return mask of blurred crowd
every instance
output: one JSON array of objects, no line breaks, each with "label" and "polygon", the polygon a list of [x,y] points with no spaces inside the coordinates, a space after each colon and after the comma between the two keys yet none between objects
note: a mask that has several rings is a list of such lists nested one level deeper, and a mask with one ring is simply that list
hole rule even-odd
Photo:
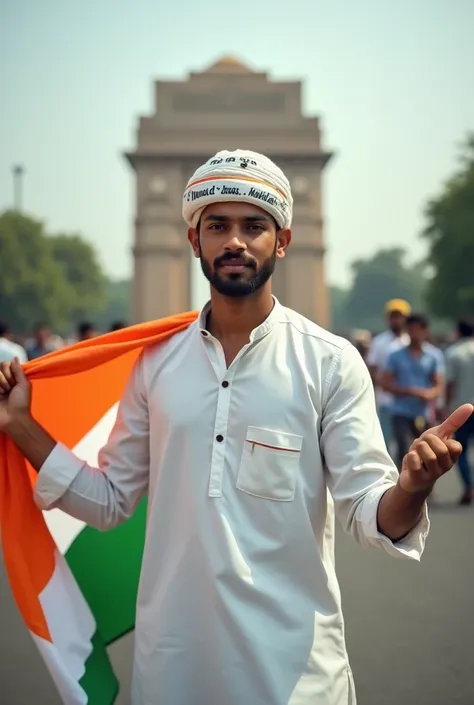
[{"label": "blurred crowd", "polygon": [[39,323],[34,329],[32,335],[20,336],[14,335],[10,327],[7,323],[0,321],[0,360],[12,360],[15,356],[23,363],[32,360],[56,350],[75,343],[93,338],[105,332],[111,332],[126,327],[127,323],[123,321],[116,321],[112,323],[108,331],[99,331],[93,323],[88,321],[83,321],[78,324],[75,337],[69,338],[62,338],[53,332],[47,324]]},{"label": "blurred crowd", "polygon": [[[474,322],[467,320],[459,320],[455,329],[450,336],[438,339],[432,338],[428,318],[424,314],[412,312],[410,304],[403,299],[394,299],[386,303],[385,312],[387,329],[374,336],[368,331],[353,331],[350,337],[369,367],[375,390],[379,418],[387,447],[399,468],[412,442],[430,427],[439,423],[464,402],[474,404]],[[474,444],[474,415],[457,431],[456,438],[465,448],[458,463],[463,490],[459,501],[461,505],[473,503],[474,498],[472,470],[469,459],[470,446]]]},{"label": "blurred crowd", "polygon": [[[393,299],[385,305],[386,330],[375,334],[365,330],[354,330],[348,336],[359,351],[369,368],[374,386],[380,423],[387,447],[399,467],[412,442],[427,429],[443,420],[458,406],[468,402],[474,404],[474,322],[461,319],[450,336],[436,339],[431,335],[429,321],[426,315],[412,312],[410,304],[402,299]],[[108,331],[99,331],[93,323],[84,320],[77,326],[75,338],[63,339],[57,335],[45,324],[38,324],[31,336],[20,337],[14,336],[8,325],[0,321],[0,360],[12,360],[15,356],[23,363],[68,345],[126,327],[126,321],[114,321]],[[459,504],[470,504],[474,501],[473,474],[469,459],[470,445],[474,446],[474,415],[458,432],[456,437],[464,447],[458,466],[463,489]]]}]

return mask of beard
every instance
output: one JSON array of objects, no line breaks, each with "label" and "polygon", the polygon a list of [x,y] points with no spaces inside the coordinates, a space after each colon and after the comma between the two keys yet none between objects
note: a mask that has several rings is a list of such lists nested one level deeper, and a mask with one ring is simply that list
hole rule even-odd
[{"label": "beard", "polygon": [[390,325],[390,329],[394,335],[399,335],[403,332],[404,328],[404,324],[402,323],[391,323]]},{"label": "beard", "polygon": [[[273,253],[259,268],[255,259],[230,253],[227,253],[214,260],[213,266],[203,256],[201,250],[200,257],[200,261],[203,274],[215,290],[224,296],[236,298],[248,296],[256,292],[263,287],[273,274],[276,263],[276,245]],[[231,273],[227,275],[221,275],[220,270],[221,264],[230,263],[237,260],[245,263],[247,267],[246,271],[242,272]]]}]

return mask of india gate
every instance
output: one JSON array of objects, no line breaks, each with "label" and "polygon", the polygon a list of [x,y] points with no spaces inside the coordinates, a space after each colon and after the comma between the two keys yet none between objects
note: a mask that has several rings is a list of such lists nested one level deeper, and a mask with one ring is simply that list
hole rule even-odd
[{"label": "india gate", "polygon": [[192,309],[191,282],[194,258],[187,239],[187,227],[181,215],[182,197],[187,181],[198,166],[219,150],[247,149],[264,153],[280,166],[290,180],[294,199],[293,238],[285,259],[277,263],[273,283],[273,292],[280,302],[325,327],[329,326],[329,302],[325,278],[323,222],[321,193],[322,171],[332,155],[321,146],[321,133],[317,117],[305,117],[302,113],[302,81],[272,81],[265,72],[254,71],[234,58],[224,57],[202,72],[192,72],[186,81],[158,80],[154,85],[154,115],[139,118],[135,149],[125,155],[136,173],[136,205],[134,225],[132,311],[133,323],[149,320]]}]

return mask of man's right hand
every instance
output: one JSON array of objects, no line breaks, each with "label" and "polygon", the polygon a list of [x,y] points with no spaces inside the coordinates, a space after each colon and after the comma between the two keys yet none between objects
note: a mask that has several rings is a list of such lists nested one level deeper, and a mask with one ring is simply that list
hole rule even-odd
[{"label": "man's right hand", "polygon": [[426,401],[431,401],[432,397],[430,389],[422,388],[415,388],[411,391],[413,396],[421,401],[428,402]]},{"label": "man's right hand", "polygon": [[0,362],[0,431],[7,431],[17,421],[27,418],[31,415],[31,400],[32,396],[31,383],[27,378],[17,358],[11,362]]},{"label": "man's right hand", "polygon": [[428,390],[424,388],[409,387],[404,389],[400,390],[403,396],[407,396],[415,398],[422,401],[428,401]]}]

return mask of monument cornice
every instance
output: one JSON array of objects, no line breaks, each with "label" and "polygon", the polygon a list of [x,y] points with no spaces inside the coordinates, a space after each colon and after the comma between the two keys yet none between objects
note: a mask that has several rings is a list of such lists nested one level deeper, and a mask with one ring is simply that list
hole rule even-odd
[{"label": "monument cornice", "polygon": [[[188,159],[198,160],[204,163],[218,148],[215,137],[207,150],[203,149],[202,141],[198,145],[189,143],[178,148],[164,144],[158,149],[140,149],[133,151],[125,152],[124,156],[134,169],[147,163],[151,163],[159,159],[179,160]],[[321,168],[325,167],[333,156],[334,152],[326,152],[315,146],[298,147],[290,144],[287,149],[280,144],[278,148],[268,149],[257,149],[276,162],[289,158],[293,160],[310,161],[318,164]],[[249,149],[253,148],[252,144],[248,145],[248,140],[241,140],[246,143]],[[225,142],[229,140],[224,140],[221,148],[225,148]]]}]

